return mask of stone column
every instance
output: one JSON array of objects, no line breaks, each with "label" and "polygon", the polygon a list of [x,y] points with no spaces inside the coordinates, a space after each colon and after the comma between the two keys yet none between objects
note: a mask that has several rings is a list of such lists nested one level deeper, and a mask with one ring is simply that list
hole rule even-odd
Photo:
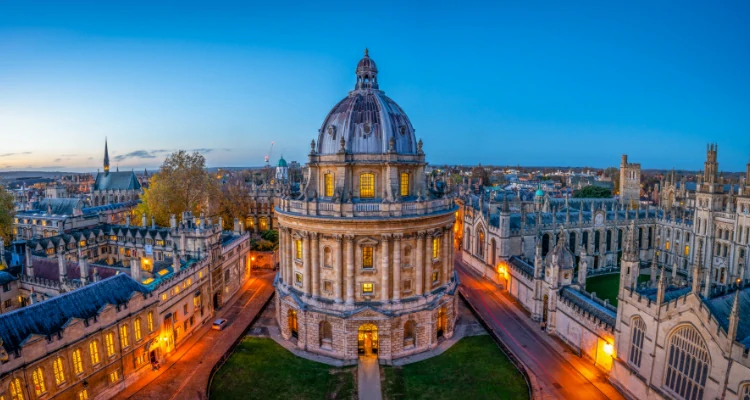
[{"label": "stone column", "polygon": [[312,242],[311,245],[312,249],[311,253],[312,263],[312,295],[316,297],[320,297],[320,257],[319,246],[320,248],[318,234],[314,232],[311,235]]},{"label": "stone column", "polygon": [[355,297],[354,272],[355,269],[354,264],[354,235],[347,235],[345,239],[346,239],[346,264],[346,286],[347,290],[346,297],[346,305],[353,305]]},{"label": "stone column", "polygon": [[342,294],[344,274],[343,265],[343,236],[338,235],[334,238],[336,239],[335,254],[335,278],[334,285],[335,297],[335,301],[338,305],[343,302]]},{"label": "stone column", "polygon": [[415,283],[416,285],[415,290],[415,294],[419,296],[423,294],[423,287],[424,281],[423,277],[424,261],[424,248],[425,232],[417,232],[417,247],[415,271]]},{"label": "stone column", "polygon": [[288,284],[287,275],[286,277],[287,269],[287,261],[286,257],[287,247],[287,230],[283,228],[279,230],[279,237],[280,249],[279,253],[280,259],[279,261],[280,265],[279,273],[281,281],[285,284]]},{"label": "stone column", "polygon": [[310,237],[310,233],[304,231],[303,236],[303,278],[303,290],[306,296],[310,296],[311,292],[311,277],[312,273],[311,269],[311,260]]},{"label": "stone column", "polygon": [[291,287],[294,285],[294,240],[291,229],[287,228],[287,232],[286,239],[287,244],[285,252],[286,252],[287,266],[286,264],[287,285]]},{"label": "stone column", "polygon": [[389,277],[389,245],[390,235],[381,235],[382,243],[382,260],[381,283],[382,287],[380,292],[381,296],[381,301],[386,302],[388,301],[390,296]]},{"label": "stone column", "polygon": [[392,298],[394,302],[399,302],[401,293],[401,243],[402,235],[397,233],[394,237],[394,241],[393,276],[393,289]]},{"label": "stone column", "polygon": [[424,281],[424,288],[423,292],[428,294],[431,290],[432,284],[433,257],[433,236],[428,233],[425,238],[426,242],[424,269],[423,275]]}]

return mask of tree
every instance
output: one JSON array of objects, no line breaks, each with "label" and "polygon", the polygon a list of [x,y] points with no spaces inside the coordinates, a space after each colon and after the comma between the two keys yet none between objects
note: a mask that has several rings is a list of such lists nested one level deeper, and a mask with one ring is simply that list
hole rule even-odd
[{"label": "tree", "polygon": [[606,188],[590,185],[574,191],[573,196],[575,198],[611,198],[612,196],[611,190]]},{"label": "tree", "polygon": [[10,243],[13,238],[13,221],[15,213],[14,200],[13,194],[0,184],[0,235],[4,240],[6,244]]},{"label": "tree", "polygon": [[179,150],[167,157],[157,173],[153,175],[149,182],[149,188],[145,189],[141,203],[135,212],[141,215],[153,216],[157,224],[163,226],[168,225],[170,214],[178,215],[185,211],[190,211],[196,214],[202,212],[209,212],[209,203],[218,193],[218,183],[207,171],[205,165],[205,158],[198,152],[189,153],[183,150]]},{"label": "tree", "polygon": [[245,174],[238,174],[228,178],[225,184],[222,185],[217,195],[213,200],[211,204],[212,210],[211,215],[221,215],[225,226],[221,228],[233,229],[233,222],[235,217],[242,221],[247,217],[250,208],[251,198],[250,200],[249,189],[246,180]]}]

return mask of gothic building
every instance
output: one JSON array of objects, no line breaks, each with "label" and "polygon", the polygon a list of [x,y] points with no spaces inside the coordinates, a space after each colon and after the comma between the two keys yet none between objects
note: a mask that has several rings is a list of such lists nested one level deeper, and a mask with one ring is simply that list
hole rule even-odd
[{"label": "gothic building", "polygon": [[[681,192],[661,195],[668,200],[658,207],[641,207],[640,203],[618,204],[613,200],[547,199],[548,205],[528,214],[529,205],[518,201],[509,193],[493,193],[477,196],[464,189],[455,201],[460,205],[458,227],[463,262],[504,287],[535,320],[544,322],[548,333],[558,336],[582,356],[590,358],[609,373],[611,381],[631,398],[668,398],[691,399],[711,398],[746,399],[750,394],[750,256],[750,188],[744,180],[738,188],[723,184],[719,176],[717,146],[709,145],[706,162],[693,192],[683,183]],[[620,275],[617,308],[586,290],[586,277],[608,273]],[[633,165],[623,158],[625,177],[638,176]]]},{"label": "gothic building", "polygon": [[142,188],[141,184],[133,171],[128,172],[110,171],[110,163],[107,143],[105,139],[105,145],[103,165],[103,172],[98,172],[91,188],[91,204],[94,206],[99,206],[117,203],[121,203],[138,200],[142,192]]},{"label": "gothic building", "polygon": [[628,205],[634,202],[640,202],[641,184],[641,165],[638,163],[629,163],[628,160],[627,155],[622,155],[620,170],[619,195],[620,203]]},{"label": "gothic building", "polygon": [[377,64],[366,53],[356,66],[356,87],[328,113],[311,147],[306,179],[298,197],[286,194],[278,200],[276,211],[280,233],[280,272],[276,280],[277,319],[284,339],[295,342],[300,349],[352,362],[360,355],[376,355],[382,363],[434,348],[442,338],[452,336],[456,317],[457,281],[452,262],[454,214],[456,210],[452,200],[428,190],[424,170],[426,165],[422,142],[416,140],[413,128],[405,112],[379,89]]}]

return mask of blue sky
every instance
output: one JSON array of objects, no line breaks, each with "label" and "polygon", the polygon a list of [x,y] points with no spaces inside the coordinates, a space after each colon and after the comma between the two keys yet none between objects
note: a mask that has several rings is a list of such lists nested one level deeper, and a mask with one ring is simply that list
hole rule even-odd
[{"label": "blue sky", "polygon": [[646,168],[702,168],[706,142],[718,142],[721,169],[742,171],[750,153],[750,15],[750,1],[484,2],[324,2],[101,2],[0,0],[0,170],[33,168],[92,170],[100,166],[105,135],[120,168],[156,168],[171,149],[201,149],[211,166],[260,166],[272,140],[275,144],[273,158],[304,161],[310,144],[327,113],[354,85],[354,69],[366,46],[378,66],[380,87],[408,113],[431,163],[609,166],[618,164],[622,152]]}]

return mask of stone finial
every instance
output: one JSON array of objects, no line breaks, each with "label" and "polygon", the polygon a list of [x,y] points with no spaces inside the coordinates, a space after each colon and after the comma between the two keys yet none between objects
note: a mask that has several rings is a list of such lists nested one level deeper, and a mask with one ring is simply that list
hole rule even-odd
[{"label": "stone finial", "polygon": [[395,140],[392,136],[389,141],[389,153],[394,153],[395,151]]},{"label": "stone finial", "polygon": [[315,152],[315,141],[314,138],[311,142],[310,147],[311,145],[311,150],[310,152],[311,154],[315,154],[316,150]]},{"label": "stone finial", "polygon": [[345,146],[346,144],[346,142],[343,136],[344,135],[342,135],[339,141],[340,146],[338,152],[338,153],[342,153],[342,154],[346,152]]},{"label": "stone finial", "polygon": [[419,154],[423,154],[423,142],[421,138],[418,142],[417,147],[417,151]]}]

